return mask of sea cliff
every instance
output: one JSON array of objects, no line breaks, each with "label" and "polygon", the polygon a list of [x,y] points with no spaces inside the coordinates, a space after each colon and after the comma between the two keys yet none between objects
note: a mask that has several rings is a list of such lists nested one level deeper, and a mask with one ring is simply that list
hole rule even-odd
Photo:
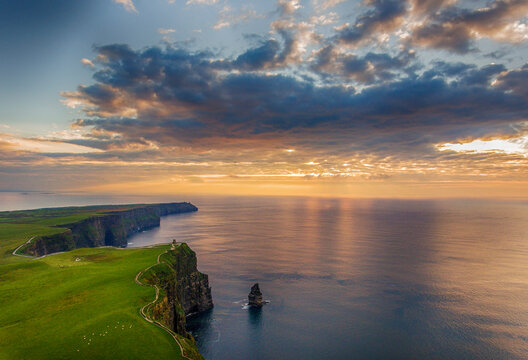
[{"label": "sea cliff", "polygon": [[135,233],[155,227],[160,226],[160,216],[197,211],[195,206],[186,202],[181,203],[173,203],[129,206],[122,210],[113,210],[99,214],[68,224],[63,224],[56,226],[67,230],[53,235],[37,236],[20,251],[30,255],[40,256],[58,252],[67,251],[82,247],[92,247],[107,246],[126,247],[128,237]]},{"label": "sea cliff", "polygon": [[151,285],[157,286],[160,290],[159,300],[152,308],[150,312],[152,319],[165,325],[178,334],[192,340],[192,336],[186,331],[186,316],[211,309],[213,305],[212,298],[207,275],[198,271],[196,254],[184,243],[175,246],[159,257],[159,264],[150,268],[144,275],[142,279]]}]

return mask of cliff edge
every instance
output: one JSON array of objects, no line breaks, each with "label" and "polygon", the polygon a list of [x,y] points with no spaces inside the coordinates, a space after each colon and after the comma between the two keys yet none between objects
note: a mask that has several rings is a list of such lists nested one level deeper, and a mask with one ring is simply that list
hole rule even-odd
[{"label": "cliff edge", "polygon": [[149,309],[149,315],[152,319],[165,325],[179,335],[192,340],[192,336],[186,331],[186,316],[191,314],[208,310],[213,307],[213,303],[207,275],[198,271],[196,253],[191,250],[187,244],[173,244],[171,249],[159,256],[158,264],[148,269],[141,277],[140,281],[160,288],[158,301]]},{"label": "cliff edge", "polygon": [[38,236],[21,249],[21,252],[29,255],[40,256],[58,252],[67,251],[77,248],[107,246],[126,247],[128,237],[132,234],[152,228],[160,226],[160,217],[172,214],[191,212],[198,210],[192,203],[184,202],[180,203],[174,203],[143,205],[130,205],[121,210],[112,210],[103,212],[72,223],[58,225],[58,227],[67,229],[63,232],[52,235]]}]

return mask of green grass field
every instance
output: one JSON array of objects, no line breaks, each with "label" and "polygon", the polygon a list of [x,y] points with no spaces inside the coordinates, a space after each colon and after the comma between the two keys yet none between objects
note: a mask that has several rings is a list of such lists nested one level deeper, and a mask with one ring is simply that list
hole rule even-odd
[{"label": "green grass field", "polygon": [[[138,286],[134,280],[137,273],[155,263],[158,255],[168,249],[169,245],[152,248],[136,249],[95,248],[79,249],[38,259],[18,257],[10,254],[16,247],[36,235],[50,234],[62,230],[49,225],[64,224],[64,219],[82,218],[92,214],[85,213],[62,216],[47,217],[45,213],[22,222],[22,217],[15,217],[20,223],[9,222],[0,212],[0,359],[181,359],[179,347],[168,333],[144,320],[139,314],[139,309],[155,298],[155,288]],[[197,350],[194,346],[182,339],[182,344],[192,350]]]}]

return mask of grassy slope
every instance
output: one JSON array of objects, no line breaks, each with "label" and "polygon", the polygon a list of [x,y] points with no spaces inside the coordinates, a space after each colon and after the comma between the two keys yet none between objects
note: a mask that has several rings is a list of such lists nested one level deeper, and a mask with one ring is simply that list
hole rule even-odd
[{"label": "grassy slope", "polygon": [[[176,248],[169,251],[170,254],[164,253],[159,257],[160,263],[149,268],[139,279],[144,284],[156,285],[160,288],[158,301],[146,310],[148,315],[151,319],[166,325],[168,323],[161,317],[153,313],[153,307],[162,302],[167,300],[165,292],[156,279],[171,279],[176,281],[177,275],[171,266],[167,265],[174,263],[175,256],[179,256],[183,251],[183,254],[188,256],[192,254],[192,250],[184,243],[176,246]],[[200,360],[204,359],[194,344],[194,339],[189,339],[179,336],[179,340],[187,356],[193,359]],[[179,302],[176,309],[181,317],[185,317],[185,313]]]},{"label": "grassy slope", "polygon": [[179,347],[168,333],[146,322],[139,314],[139,308],[153,299],[155,295],[154,288],[138,286],[134,280],[137,273],[155,263],[158,255],[169,246],[144,249],[124,249],[102,248],[79,249],[34,260],[10,255],[13,250],[33,236],[62,232],[64,229],[49,227],[84,218],[108,209],[73,209],[63,211],[43,210],[24,214],[0,213],[0,359],[131,359],[180,358]]},{"label": "grassy slope", "polygon": [[18,224],[0,223],[0,264],[14,263],[28,260],[26,259],[12,255],[12,252],[20,245],[24,243],[32,237],[38,235],[49,235],[65,231],[65,229],[57,228],[52,228],[46,225],[34,224]]},{"label": "grassy slope", "polygon": [[155,293],[153,288],[139,286],[133,281],[137,272],[156,262],[156,256],[167,247],[159,247],[150,249],[128,249],[124,250],[104,248],[82,249],[16,264],[0,265],[0,355],[0,359],[73,359],[78,358],[101,359],[130,359],[179,358],[179,348],[169,334],[143,320],[137,312],[140,307],[154,298]]}]

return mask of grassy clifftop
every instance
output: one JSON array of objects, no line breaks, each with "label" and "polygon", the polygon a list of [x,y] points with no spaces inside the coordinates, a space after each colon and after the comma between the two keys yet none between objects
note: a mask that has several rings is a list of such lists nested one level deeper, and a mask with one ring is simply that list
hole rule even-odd
[{"label": "grassy clifftop", "polygon": [[0,359],[158,359],[181,358],[179,347],[169,334],[147,322],[139,314],[138,309],[156,296],[154,288],[138,286],[134,281],[136,274],[141,270],[155,263],[157,257],[166,247],[146,249],[129,249],[123,250],[106,248],[80,249],[40,259],[14,264],[0,265]]},{"label": "grassy clifftop", "polygon": [[139,276],[138,283],[147,284],[156,288],[158,292],[158,296],[155,301],[145,307],[143,313],[145,317],[165,327],[172,333],[178,336],[178,340],[184,349],[184,353],[189,357],[195,359],[203,359],[197,350],[193,338],[186,330],[186,316],[192,313],[211,309],[213,304],[207,276],[197,270],[197,261],[195,253],[186,244],[175,244],[159,256],[156,265],[150,267]]},{"label": "grassy clifftop", "polygon": [[157,265],[151,267],[142,276],[140,280],[154,286],[158,286],[160,290],[159,302],[150,309],[152,318],[163,323],[177,333],[191,340],[191,336],[185,331],[186,316],[192,313],[204,311],[211,309],[213,304],[207,275],[197,271],[197,263],[196,254],[185,244],[177,244],[159,256]]},{"label": "grassy clifftop", "polygon": [[197,211],[196,207],[189,203],[167,203],[165,204],[138,204],[56,208],[32,210],[0,212],[0,263],[17,261],[11,254],[19,245],[24,244],[27,240],[32,239],[28,244],[23,246],[17,253],[33,255],[40,255],[69,250],[80,247],[92,247],[105,245],[118,246],[125,246],[127,237],[134,232],[158,226],[160,216],[182,212]]},{"label": "grassy clifftop", "polygon": [[[79,221],[106,211],[113,211],[118,207],[93,207],[89,208],[54,209],[23,212],[0,213],[0,310],[0,360],[7,359],[176,359],[182,358],[179,346],[170,334],[146,321],[139,314],[139,309],[153,300],[156,294],[154,287],[140,287],[134,280],[139,272],[157,263],[158,256],[170,249],[170,245],[139,249],[93,248],[78,249],[38,259],[12,256],[11,251],[31,237],[57,234],[65,230],[52,226]],[[194,343],[182,336],[182,343],[191,358],[200,359]]]}]

